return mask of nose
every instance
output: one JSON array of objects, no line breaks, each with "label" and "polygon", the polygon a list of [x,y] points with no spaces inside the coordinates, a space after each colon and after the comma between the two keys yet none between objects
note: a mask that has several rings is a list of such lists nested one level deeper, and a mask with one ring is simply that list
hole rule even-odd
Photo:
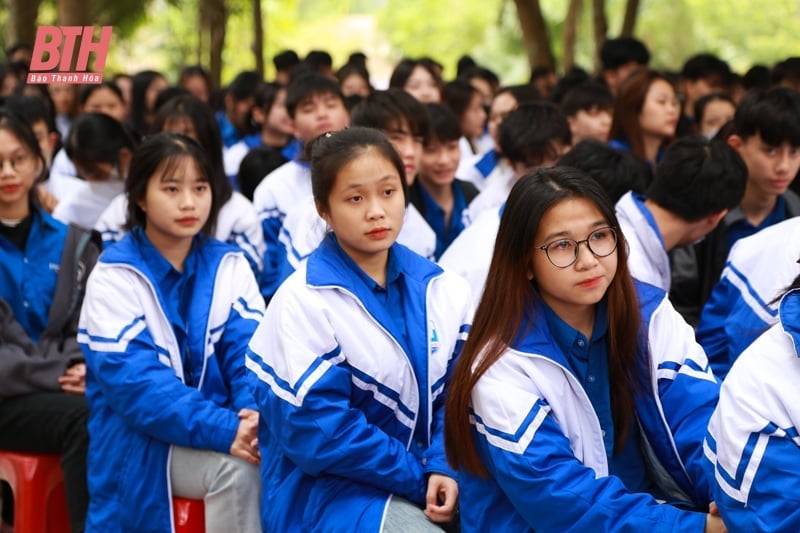
[{"label": "nose", "polygon": [[589,248],[587,241],[580,241],[577,246],[577,258],[575,263],[577,270],[589,270],[597,264],[598,260]]},{"label": "nose", "polygon": [[781,150],[776,161],[776,172],[783,174],[788,172],[790,167],[790,154],[788,150]]},{"label": "nose", "polygon": [[385,211],[382,204],[377,196],[371,196],[367,201],[367,212],[366,212],[368,220],[378,220],[384,218],[385,214]]},{"label": "nose", "polygon": [[193,210],[195,206],[195,199],[193,195],[191,190],[185,189],[180,196],[180,202],[179,207],[183,210]]}]

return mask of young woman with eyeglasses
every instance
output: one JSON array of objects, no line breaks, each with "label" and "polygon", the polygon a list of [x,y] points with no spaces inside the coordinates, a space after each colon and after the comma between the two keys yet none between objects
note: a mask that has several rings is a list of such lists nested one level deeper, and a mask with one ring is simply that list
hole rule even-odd
[{"label": "young woman with eyeglasses", "polygon": [[[86,473],[86,456],[89,441],[87,427],[88,410],[85,395],[85,365],[76,337],[79,316],[87,277],[99,255],[99,236],[73,226],[68,226],[51,217],[38,203],[35,188],[47,166],[33,130],[22,117],[0,106],[0,449],[32,453],[60,454],[72,531],[82,533],[88,504]],[[3,494],[3,522],[11,522],[11,497]]]},{"label": "young woman with eyeglasses", "polygon": [[556,166],[522,177],[511,191],[502,216],[486,287],[452,380],[446,406],[445,441],[449,462],[459,470],[461,520],[463,531],[703,531],[722,531],[721,518],[710,513],[710,479],[703,467],[702,438],[718,396],[718,385],[691,330],[670,304],[663,290],[634,281],[628,271],[626,244],[612,206],[600,186],[580,170]]}]

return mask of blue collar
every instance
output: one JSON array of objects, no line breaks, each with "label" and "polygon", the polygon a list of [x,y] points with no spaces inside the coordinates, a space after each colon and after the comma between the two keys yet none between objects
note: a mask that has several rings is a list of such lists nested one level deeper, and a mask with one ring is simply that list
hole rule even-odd
[{"label": "blue collar", "polygon": [[281,154],[288,160],[293,161],[305,168],[309,168],[309,163],[304,158],[304,143],[298,139],[294,139],[287,144],[287,146],[282,149]]}]

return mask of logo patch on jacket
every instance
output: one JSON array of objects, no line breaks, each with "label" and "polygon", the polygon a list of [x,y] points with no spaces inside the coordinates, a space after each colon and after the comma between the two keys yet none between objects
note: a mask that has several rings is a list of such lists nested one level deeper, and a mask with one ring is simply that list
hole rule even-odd
[{"label": "logo patch on jacket", "polygon": [[436,327],[433,321],[430,321],[430,328],[431,332],[430,345],[431,355],[432,355],[438,352],[440,345],[437,332]]}]

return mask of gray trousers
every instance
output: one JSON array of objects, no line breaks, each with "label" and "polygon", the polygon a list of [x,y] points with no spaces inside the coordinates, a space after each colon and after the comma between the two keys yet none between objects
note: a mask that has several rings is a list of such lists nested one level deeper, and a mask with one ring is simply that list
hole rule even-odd
[{"label": "gray trousers", "polygon": [[442,533],[442,528],[427,518],[421,509],[406,499],[396,496],[392,496],[385,517],[382,533],[406,533],[410,532],[421,533]]},{"label": "gray trousers", "polygon": [[252,533],[261,531],[260,516],[260,493],[261,487],[259,467],[233,456],[208,450],[202,450],[172,446],[170,471],[173,496],[191,499],[200,499],[204,501],[206,530],[210,532],[241,533]]}]

